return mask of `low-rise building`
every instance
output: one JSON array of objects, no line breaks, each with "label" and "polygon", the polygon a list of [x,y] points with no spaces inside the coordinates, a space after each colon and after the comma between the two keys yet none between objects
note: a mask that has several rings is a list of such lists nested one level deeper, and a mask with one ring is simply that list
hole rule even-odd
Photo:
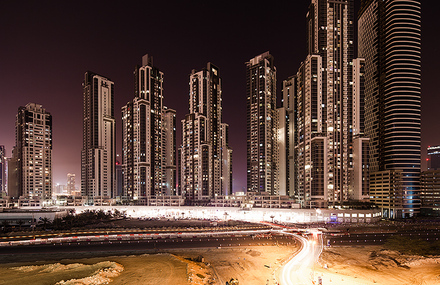
[{"label": "low-rise building", "polygon": [[421,173],[421,190],[420,194],[421,204],[421,214],[425,215],[429,215],[440,216],[440,169],[436,169],[434,170],[428,170]]}]

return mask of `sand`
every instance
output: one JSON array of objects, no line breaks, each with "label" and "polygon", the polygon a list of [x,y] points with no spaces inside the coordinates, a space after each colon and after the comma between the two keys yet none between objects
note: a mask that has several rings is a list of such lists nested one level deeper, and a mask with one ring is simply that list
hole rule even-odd
[{"label": "sand", "polygon": [[[69,259],[52,262],[47,261],[43,262],[6,264],[0,265],[0,284],[58,284],[63,285],[70,284],[95,285],[106,284],[168,284],[175,285],[198,284],[224,284],[232,278],[238,279],[240,285],[277,284],[275,277],[282,264],[299,249],[292,244],[276,245],[244,246],[223,248],[177,249],[158,254],[151,254],[89,258]],[[315,281],[322,277],[322,284],[369,285],[373,284],[432,285],[440,284],[440,256],[425,257],[402,255],[397,252],[385,250],[380,246],[365,246],[363,247],[336,247],[326,248],[323,252],[318,263],[314,267]]]},{"label": "sand", "polygon": [[322,284],[330,284],[337,285],[341,284],[366,285],[374,284],[393,285],[397,284],[402,285],[433,285],[440,284],[440,256],[425,257],[410,255],[403,255],[397,252],[386,250],[380,246],[366,246],[364,247],[336,247],[326,248],[321,255],[319,263],[315,267],[315,281],[319,275],[323,280]]},{"label": "sand", "polygon": [[34,284],[38,285],[49,284],[58,284],[62,285],[69,284],[93,285],[108,284],[131,284],[136,285],[147,284],[168,284],[172,285],[201,284],[224,284],[232,278],[238,279],[241,285],[276,284],[273,279],[274,273],[282,261],[287,259],[298,249],[292,245],[264,245],[260,246],[247,246],[220,248],[208,248],[177,250],[169,250],[165,253],[124,256],[117,256],[81,259],[69,259],[53,262],[35,262],[31,264],[22,263],[18,264],[0,264],[0,284]]}]

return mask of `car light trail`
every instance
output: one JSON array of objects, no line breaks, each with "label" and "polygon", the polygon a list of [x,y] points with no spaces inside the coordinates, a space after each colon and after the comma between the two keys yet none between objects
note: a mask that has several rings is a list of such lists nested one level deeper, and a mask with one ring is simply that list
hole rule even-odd
[{"label": "car light trail", "polygon": [[[301,245],[300,251],[293,257],[289,261],[284,267],[281,274],[281,285],[306,284],[312,284],[314,277],[314,273],[312,269],[314,263],[320,255],[322,251],[322,240],[321,235],[317,236],[316,240],[309,240],[301,236],[294,234],[290,234],[300,241]],[[283,234],[288,235],[289,233],[284,232]]]}]

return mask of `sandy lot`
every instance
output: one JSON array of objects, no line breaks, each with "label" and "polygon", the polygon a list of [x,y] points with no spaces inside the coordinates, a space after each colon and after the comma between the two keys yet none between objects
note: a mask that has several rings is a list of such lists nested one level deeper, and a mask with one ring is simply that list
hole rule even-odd
[{"label": "sandy lot", "polygon": [[[224,284],[232,278],[238,279],[240,285],[277,284],[274,278],[274,273],[281,265],[285,261],[297,251],[297,247],[290,245],[286,245],[270,246],[267,245],[263,246],[253,246],[233,248],[211,249],[200,249],[182,252],[174,252],[179,255],[193,258],[202,255],[206,264],[209,264],[207,271],[212,277],[213,284]],[[206,283],[198,283],[190,283],[192,284],[210,284],[210,282]]]},{"label": "sandy lot", "polygon": [[363,285],[375,284],[392,285],[396,284],[403,285],[431,285],[440,284],[440,256],[426,257],[403,255],[397,252],[383,249],[381,246],[367,246],[363,247],[334,247],[325,249],[320,258],[320,262],[315,267],[315,281],[319,275],[323,280],[322,284],[344,284]]},{"label": "sandy lot", "polygon": [[38,285],[49,284],[71,285],[86,284],[131,284],[135,285],[148,284],[169,284],[173,285],[200,284],[224,284],[232,278],[238,279],[241,285],[276,284],[273,279],[275,270],[298,249],[292,245],[278,245],[274,246],[264,245],[260,246],[197,249],[181,250],[171,250],[166,253],[158,254],[147,254],[135,256],[113,256],[109,257],[69,259],[53,262],[19,263],[0,265],[0,284],[34,284]]},{"label": "sandy lot", "polygon": [[[266,245],[258,246],[246,246],[222,248],[206,248],[178,250],[170,250],[165,253],[123,256],[65,259],[61,261],[5,264],[0,265],[0,284],[58,284],[62,285],[95,284],[170,284],[175,285],[198,284],[224,284],[232,278],[238,279],[240,285],[276,284],[275,274],[280,267],[298,248],[293,245],[280,244],[273,246]],[[324,250],[319,261],[314,267],[315,280],[322,277],[322,284],[368,285],[373,284],[431,285],[440,284],[440,256],[426,257],[403,255],[393,251],[385,250],[380,246],[367,246],[363,247],[331,247]]]}]

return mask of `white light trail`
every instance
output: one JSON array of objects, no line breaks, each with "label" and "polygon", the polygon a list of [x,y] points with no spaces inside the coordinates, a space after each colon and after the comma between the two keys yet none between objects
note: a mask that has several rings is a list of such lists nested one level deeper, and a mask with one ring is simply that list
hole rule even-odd
[{"label": "white light trail", "polygon": [[313,284],[312,282],[314,278],[314,273],[312,269],[314,263],[322,252],[322,240],[320,234],[316,240],[309,240],[299,235],[291,234],[293,236],[301,242],[301,248],[300,252],[295,255],[284,267],[281,274],[281,285],[306,284]]}]

